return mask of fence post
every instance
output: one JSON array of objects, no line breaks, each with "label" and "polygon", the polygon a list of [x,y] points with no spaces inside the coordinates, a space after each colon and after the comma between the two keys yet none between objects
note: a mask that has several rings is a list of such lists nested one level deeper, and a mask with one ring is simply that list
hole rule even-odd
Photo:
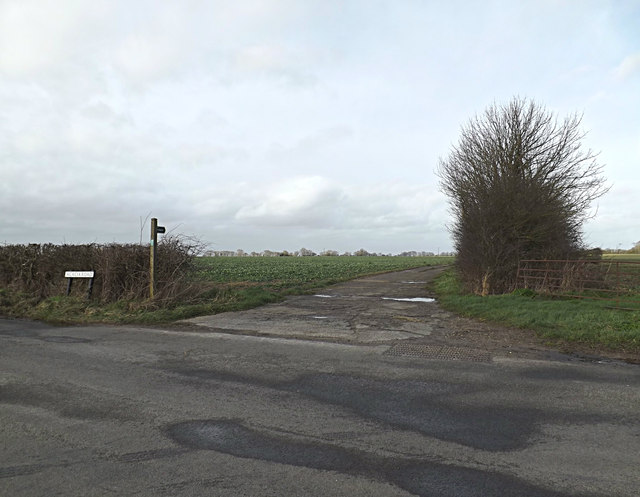
[{"label": "fence post", "polygon": [[620,262],[616,260],[616,307],[620,307],[621,286],[620,283],[620,275],[619,266]]}]

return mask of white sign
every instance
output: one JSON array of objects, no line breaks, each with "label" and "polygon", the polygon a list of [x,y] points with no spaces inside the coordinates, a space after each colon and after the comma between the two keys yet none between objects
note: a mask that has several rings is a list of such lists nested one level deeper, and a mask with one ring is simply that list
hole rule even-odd
[{"label": "white sign", "polygon": [[66,271],[65,273],[65,277],[68,278],[93,278],[94,276],[94,271]]}]

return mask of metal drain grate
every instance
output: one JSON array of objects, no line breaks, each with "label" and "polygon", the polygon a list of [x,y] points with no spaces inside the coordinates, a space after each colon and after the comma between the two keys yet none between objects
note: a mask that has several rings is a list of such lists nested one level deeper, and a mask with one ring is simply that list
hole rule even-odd
[{"label": "metal drain grate", "polygon": [[387,350],[383,355],[418,357],[429,359],[442,360],[454,360],[480,362],[491,362],[492,357],[489,352],[475,349],[454,347],[438,345],[429,345],[410,343],[403,343],[401,342]]}]

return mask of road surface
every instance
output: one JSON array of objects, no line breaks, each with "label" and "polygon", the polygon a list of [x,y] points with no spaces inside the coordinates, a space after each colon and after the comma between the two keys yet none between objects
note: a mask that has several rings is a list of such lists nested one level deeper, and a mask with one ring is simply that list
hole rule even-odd
[{"label": "road surface", "polygon": [[[373,341],[370,327],[365,342],[307,340],[220,332],[204,325],[176,330],[102,326],[58,328],[26,321],[0,320],[0,496],[87,496],[118,495],[155,496],[533,496],[637,496],[640,479],[640,368],[620,362],[583,362],[560,356],[499,353],[491,349],[475,354],[461,345],[427,340],[439,333],[416,337],[388,337]],[[394,309],[394,314],[412,318],[410,305],[437,305],[429,302],[387,301],[410,306]],[[380,302],[364,293],[360,299],[380,308]],[[368,323],[373,327],[378,317],[372,308]],[[320,316],[322,307],[308,311]]]}]

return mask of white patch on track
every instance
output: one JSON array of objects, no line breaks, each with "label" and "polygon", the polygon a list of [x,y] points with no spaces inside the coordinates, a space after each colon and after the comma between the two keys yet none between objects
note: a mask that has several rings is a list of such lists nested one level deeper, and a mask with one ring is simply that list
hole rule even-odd
[{"label": "white patch on track", "polygon": [[389,300],[407,302],[435,302],[435,298],[425,298],[421,297],[411,298],[396,298],[382,297],[383,300]]}]

